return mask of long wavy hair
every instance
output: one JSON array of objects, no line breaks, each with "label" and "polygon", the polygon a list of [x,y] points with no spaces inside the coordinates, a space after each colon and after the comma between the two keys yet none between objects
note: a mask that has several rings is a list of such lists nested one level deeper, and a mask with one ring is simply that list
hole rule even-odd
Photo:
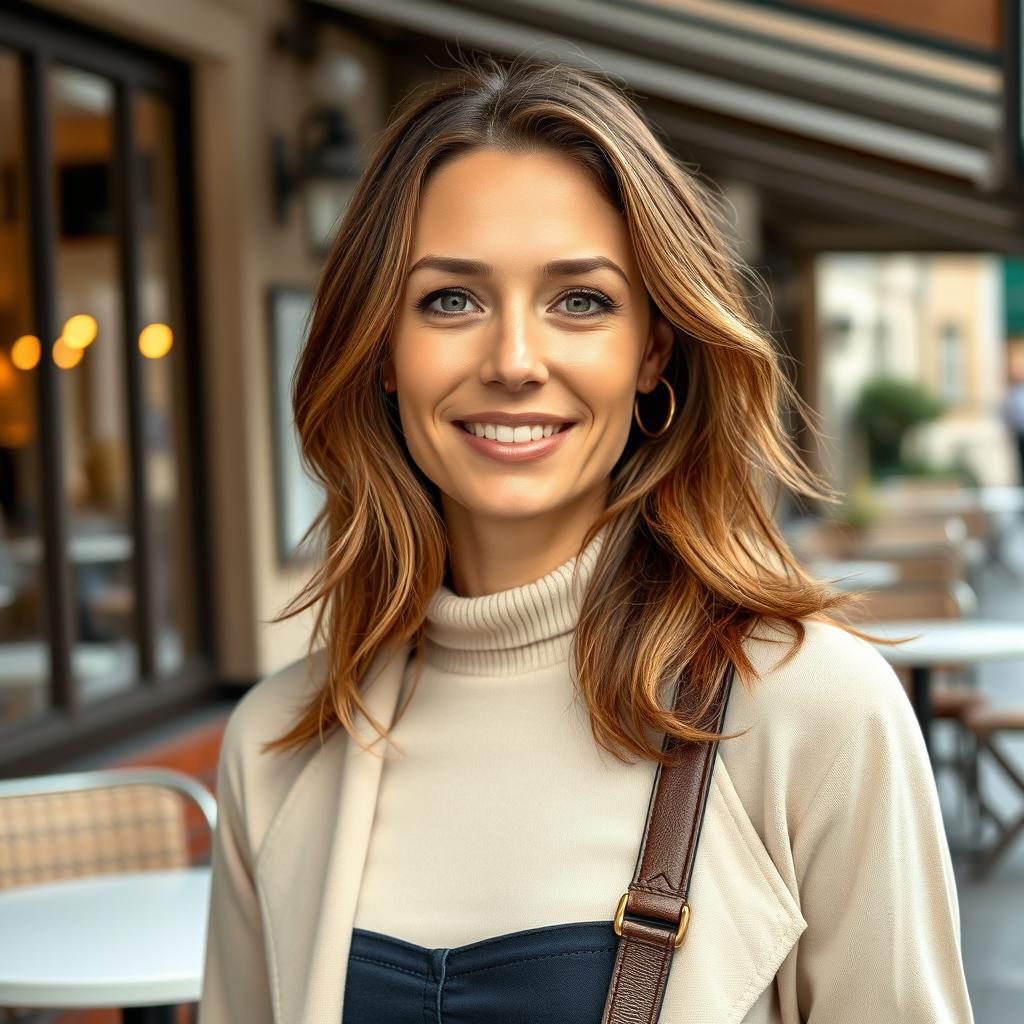
[{"label": "long wavy hair", "polygon": [[[836,496],[800,458],[783,420],[794,409],[810,424],[809,411],[790,384],[769,334],[755,320],[741,281],[756,278],[717,231],[713,215],[724,199],[671,157],[627,91],[602,74],[531,56],[502,61],[487,57],[461,61],[453,74],[411,93],[382,133],[344,215],[318,285],[307,337],[293,380],[294,417],[305,465],[326,491],[325,502],[305,538],[318,537],[323,555],[309,581],[273,622],[317,606],[309,651],[325,648],[326,674],[314,698],[286,733],[266,744],[264,750],[291,750],[340,727],[362,742],[353,724],[358,709],[378,733],[371,746],[390,735],[361,700],[359,681],[383,646],[412,644],[418,667],[424,651],[424,620],[430,597],[445,578],[448,550],[439,494],[407,454],[393,399],[382,390],[381,371],[402,294],[420,196],[429,175],[445,161],[478,147],[555,151],[579,162],[624,217],[652,307],[673,325],[677,339],[665,374],[677,392],[677,413],[665,434],[653,441],[634,428],[613,471],[607,507],[586,532],[584,547],[605,525],[608,529],[585,593],[573,641],[578,690],[588,706],[594,740],[623,762],[635,757],[668,763],[654,737],[703,742],[730,737],[713,731],[710,711],[730,660],[743,686],[752,687],[755,674],[742,642],[761,619],[784,625],[793,655],[804,640],[804,619],[819,618],[849,599],[807,576],[777,529],[774,514],[780,492],[831,502]],[[686,668],[693,696],[685,713],[661,703],[659,693]],[[647,396],[646,423],[661,423],[663,415]],[[400,718],[416,690],[413,685],[395,719]]]}]

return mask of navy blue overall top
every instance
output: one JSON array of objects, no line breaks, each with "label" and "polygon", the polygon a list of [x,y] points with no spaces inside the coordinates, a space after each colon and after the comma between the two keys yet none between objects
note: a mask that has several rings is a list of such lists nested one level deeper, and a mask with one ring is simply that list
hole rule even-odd
[{"label": "navy blue overall top", "polygon": [[461,946],[430,949],[385,934],[357,928],[353,929],[345,988],[342,1024],[577,1024],[600,1024],[613,970],[619,940],[610,920],[564,923],[507,933]]}]

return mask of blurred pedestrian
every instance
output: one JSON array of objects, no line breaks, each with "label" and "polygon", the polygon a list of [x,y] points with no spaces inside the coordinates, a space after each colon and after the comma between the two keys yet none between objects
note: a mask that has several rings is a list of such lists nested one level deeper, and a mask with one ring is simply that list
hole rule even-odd
[{"label": "blurred pedestrian", "polygon": [[1003,418],[1014,438],[1017,458],[1017,478],[1020,485],[1024,486],[1024,379],[1017,378],[1010,380],[1003,404]]}]

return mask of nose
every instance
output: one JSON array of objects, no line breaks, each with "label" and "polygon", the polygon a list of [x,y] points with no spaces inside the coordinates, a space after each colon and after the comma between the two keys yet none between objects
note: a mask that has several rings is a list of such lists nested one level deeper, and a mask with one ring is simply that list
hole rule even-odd
[{"label": "nose", "polygon": [[534,322],[525,304],[516,303],[507,305],[501,314],[493,319],[480,369],[481,382],[488,384],[498,383],[513,391],[517,390],[530,383],[544,383],[548,379],[543,326]]}]

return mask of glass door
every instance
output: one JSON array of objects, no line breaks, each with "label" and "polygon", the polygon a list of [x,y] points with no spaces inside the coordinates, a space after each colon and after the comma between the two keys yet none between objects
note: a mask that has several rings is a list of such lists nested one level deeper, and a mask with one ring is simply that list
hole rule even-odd
[{"label": "glass door", "polygon": [[19,6],[0,13],[0,771],[9,759],[124,722],[124,727],[210,684],[208,594],[195,568],[202,557],[200,450],[195,292],[188,136],[188,77],[186,67]]}]

